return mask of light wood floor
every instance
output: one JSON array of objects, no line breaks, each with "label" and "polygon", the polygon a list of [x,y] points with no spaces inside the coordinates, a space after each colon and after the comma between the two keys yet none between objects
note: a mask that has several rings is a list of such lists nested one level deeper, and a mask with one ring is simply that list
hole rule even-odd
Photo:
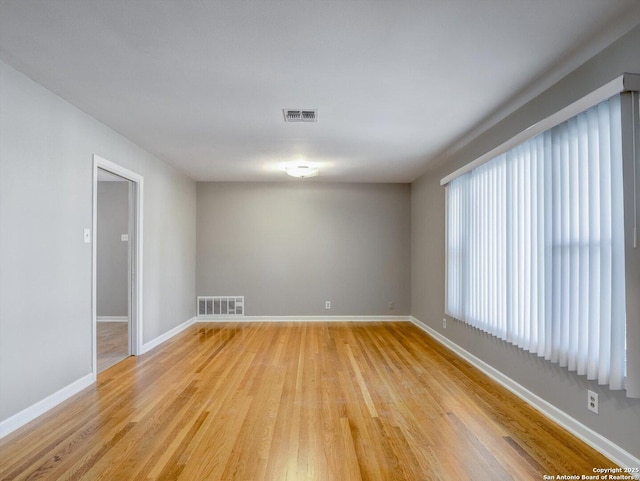
[{"label": "light wood floor", "polygon": [[0,442],[0,479],[131,480],[316,480],[347,481],[368,480],[542,480],[544,474],[591,474],[593,467],[610,467],[612,463],[549,421],[408,323],[230,323],[195,325],[149,353],[139,357],[131,357],[98,375],[99,382]]},{"label": "light wood floor", "polygon": [[100,372],[122,360],[129,356],[128,337],[128,322],[99,322],[96,323],[97,327],[97,371]]}]

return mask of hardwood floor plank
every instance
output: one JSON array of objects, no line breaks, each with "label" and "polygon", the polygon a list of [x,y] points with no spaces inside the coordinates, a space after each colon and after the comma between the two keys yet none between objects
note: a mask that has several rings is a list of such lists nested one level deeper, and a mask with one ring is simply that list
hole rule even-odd
[{"label": "hardwood floor plank", "polygon": [[96,384],[0,441],[0,480],[53,479],[82,480],[274,480],[346,480],[350,481],[503,479],[538,480],[545,474],[589,474],[594,466],[612,466],[611,462],[547,419],[409,323],[246,323],[196,324],[144,356],[128,358],[99,374]]}]

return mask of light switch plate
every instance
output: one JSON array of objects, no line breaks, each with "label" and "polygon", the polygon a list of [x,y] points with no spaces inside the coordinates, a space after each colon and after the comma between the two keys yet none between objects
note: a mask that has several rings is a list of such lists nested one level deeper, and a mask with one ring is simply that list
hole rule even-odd
[{"label": "light switch plate", "polygon": [[84,228],[84,232],[83,236],[85,244],[86,243],[91,243],[91,230],[88,228]]}]

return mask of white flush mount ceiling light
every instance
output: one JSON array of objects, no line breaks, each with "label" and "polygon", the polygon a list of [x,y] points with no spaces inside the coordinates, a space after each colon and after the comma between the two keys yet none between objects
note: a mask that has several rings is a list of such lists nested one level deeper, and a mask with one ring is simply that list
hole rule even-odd
[{"label": "white flush mount ceiling light", "polygon": [[310,165],[306,163],[299,163],[284,167],[286,172],[290,176],[298,178],[303,178],[314,177],[319,174],[319,169]]}]

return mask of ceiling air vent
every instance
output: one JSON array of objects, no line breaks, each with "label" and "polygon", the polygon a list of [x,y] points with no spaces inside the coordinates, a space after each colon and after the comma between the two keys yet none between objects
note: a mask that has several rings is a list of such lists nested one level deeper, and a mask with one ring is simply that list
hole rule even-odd
[{"label": "ceiling air vent", "polygon": [[284,118],[285,122],[317,122],[317,109],[283,109]]}]

